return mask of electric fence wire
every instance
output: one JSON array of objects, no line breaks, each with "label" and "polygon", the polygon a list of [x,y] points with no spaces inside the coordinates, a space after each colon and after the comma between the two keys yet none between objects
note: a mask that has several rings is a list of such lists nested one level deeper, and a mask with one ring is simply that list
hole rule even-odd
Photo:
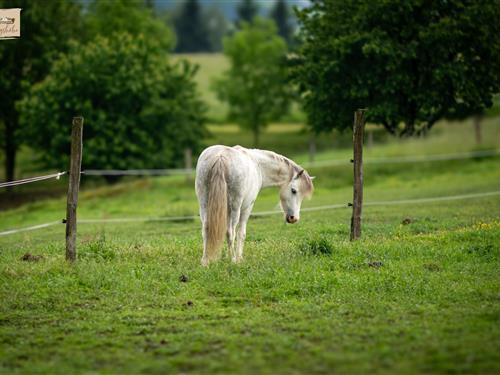
[{"label": "electric fence wire", "polygon": [[[500,190],[495,191],[447,196],[408,199],[387,201],[381,201],[365,202],[363,206],[382,206],[412,204],[425,203],[444,201],[470,199],[488,197],[500,195]],[[140,217],[97,219],[79,219],[77,223],[86,224],[124,223],[143,222],[157,222],[184,221],[193,220],[199,217],[198,215],[190,215],[186,216],[166,217]],[[0,236],[2,236],[50,227],[62,223],[62,221],[51,222],[23,228],[12,229],[0,233]],[[303,208],[300,212],[309,212],[334,209],[347,208],[348,204],[333,204],[320,206]],[[263,211],[252,213],[253,217],[267,216],[271,215],[282,214],[281,210],[273,210],[269,211]]]}]

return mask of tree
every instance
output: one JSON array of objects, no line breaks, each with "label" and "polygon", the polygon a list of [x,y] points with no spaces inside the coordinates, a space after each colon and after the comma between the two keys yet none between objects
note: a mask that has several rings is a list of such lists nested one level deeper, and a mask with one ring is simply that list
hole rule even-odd
[{"label": "tree", "polygon": [[126,32],[133,36],[145,35],[151,43],[156,43],[166,51],[171,50],[174,45],[174,35],[166,23],[154,16],[153,9],[149,7],[147,2],[136,0],[121,0],[105,1],[93,0],[89,6],[89,11],[85,18],[85,36],[87,41],[92,41],[95,37],[99,35],[107,37],[113,34]]},{"label": "tree", "polygon": [[353,112],[356,108],[369,107],[368,120],[383,125],[389,132],[410,135],[430,129],[436,121],[454,112],[459,113],[467,109],[475,110],[491,106],[493,94],[500,91],[500,54],[499,29],[500,9],[497,2],[452,0],[444,2],[424,2],[417,0],[401,2],[393,0],[374,1],[366,0],[332,1],[318,0],[310,7],[297,12],[301,24],[303,44],[297,57],[293,59],[292,74],[301,91],[310,122],[315,130],[329,130],[334,127],[341,129],[351,126]]},{"label": "tree", "polygon": [[188,0],[183,4],[178,16],[174,21],[177,37],[177,41],[176,52],[195,52],[210,51],[210,43],[208,31],[203,18],[201,8],[197,0]]},{"label": "tree", "polygon": [[278,34],[286,41],[288,45],[290,45],[291,39],[292,30],[290,24],[290,16],[288,7],[285,0],[277,0],[271,12],[271,17],[275,22],[278,28]]},{"label": "tree", "polygon": [[242,23],[242,30],[236,33],[232,37],[224,39],[224,52],[230,61],[231,67],[220,79],[215,82],[215,89],[220,99],[229,103],[230,109],[229,117],[238,122],[243,128],[250,129],[254,135],[254,145],[258,146],[261,129],[270,121],[278,118],[287,112],[290,94],[286,79],[285,61],[287,49],[285,41],[277,35],[276,25],[270,20],[266,20],[256,17],[252,24]]},{"label": "tree", "polygon": [[67,168],[70,143],[70,122],[73,115],[85,116],[83,165],[88,168],[162,168],[180,165],[185,147],[191,147],[196,153],[205,134],[203,123],[204,106],[198,98],[193,78],[196,69],[186,62],[173,65],[169,64],[165,53],[160,46],[144,36],[134,37],[126,33],[112,35],[108,38],[98,36],[92,44],[73,43],[69,52],[55,61],[49,75],[41,82],[33,86],[27,95],[18,105],[22,114],[21,119],[31,146],[42,152],[42,162],[46,167]]},{"label": "tree", "polygon": [[155,8],[154,0],[144,0],[144,2],[145,6],[151,10],[153,13]]},{"label": "tree", "polygon": [[242,0],[240,4],[238,5],[237,9],[238,19],[237,23],[240,27],[241,26],[243,21],[244,22],[250,23],[258,13],[258,7],[256,3],[252,0]]},{"label": "tree", "polygon": [[19,136],[19,113],[15,104],[21,97],[27,87],[44,78],[50,66],[50,61],[61,51],[66,49],[70,38],[78,36],[81,30],[80,9],[73,1],[53,0],[41,2],[35,2],[27,0],[0,0],[0,8],[22,8],[21,17],[21,38],[12,40],[1,40],[0,48],[0,119],[2,134],[0,143],[5,155],[5,171],[7,181],[14,180],[15,172],[16,155],[22,140]]}]

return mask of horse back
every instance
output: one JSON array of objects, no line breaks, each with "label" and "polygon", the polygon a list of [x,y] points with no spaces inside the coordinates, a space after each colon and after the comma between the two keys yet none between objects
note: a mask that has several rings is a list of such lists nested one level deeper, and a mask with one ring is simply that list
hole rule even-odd
[{"label": "horse back", "polygon": [[260,187],[261,182],[259,173],[255,162],[252,158],[248,150],[240,146],[231,147],[220,145],[215,145],[205,149],[199,157],[196,169],[196,183],[197,191],[202,189],[209,184],[208,178],[210,170],[216,162],[221,162],[225,164],[226,178],[230,193],[244,193],[248,190],[254,191],[253,185]]}]

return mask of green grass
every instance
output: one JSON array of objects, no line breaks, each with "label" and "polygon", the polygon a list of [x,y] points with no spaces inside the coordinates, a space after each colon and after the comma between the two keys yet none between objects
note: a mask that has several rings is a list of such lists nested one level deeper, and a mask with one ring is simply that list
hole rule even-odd
[{"label": "green grass", "polygon": [[[219,373],[371,373],[390,374],[413,373],[500,373],[500,341],[498,335],[500,319],[500,240],[500,195],[474,199],[388,206],[365,206],[362,241],[348,242],[350,208],[302,213],[301,223],[286,226],[281,215],[250,219],[243,264],[232,265],[225,253],[222,260],[206,269],[200,267],[201,247],[199,221],[114,224],[79,224],[78,261],[73,267],[64,261],[64,225],[0,238],[0,373]],[[500,190],[500,156],[487,158],[407,164],[365,164],[365,201],[373,201],[451,195]],[[192,182],[180,176],[129,180],[107,187],[85,180],[78,207],[79,218],[152,217],[192,215],[198,210]],[[422,140],[379,139],[366,157],[470,151],[476,149],[471,124],[442,124]],[[352,199],[351,166],[312,168],[316,189],[313,200],[304,202],[304,207],[348,202]],[[31,202],[1,213],[0,230],[61,219],[65,209],[64,196]],[[280,137],[281,147],[302,161],[308,157],[294,136],[301,128],[290,125],[270,127],[268,137]],[[499,147],[499,119],[489,121],[485,126],[484,148]],[[279,200],[276,190],[264,190],[256,203],[255,211],[274,209]],[[227,143],[244,140],[246,136],[227,126],[215,135]],[[340,148],[317,155],[317,159],[349,158],[349,149]],[[25,253],[43,257],[37,261],[20,260]],[[52,181],[39,186],[50,189],[59,183]],[[286,138],[295,146],[285,146]]]},{"label": "green grass", "polygon": [[214,122],[225,122],[228,111],[228,105],[219,101],[216,94],[212,89],[212,84],[213,80],[220,77],[229,67],[229,62],[223,54],[215,53],[200,53],[198,54],[177,54],[172,56],[175,62],[184,59],[199,66],[199,69],[195,77],[195,81],[197,84],[201,97],[208,107],[207,117]]},{"label": "green grass", "polygon": [[[371,157],[394,157],[408,155],[421,155],[444,154],[465,152],[494,149],[500,149],[500,121],[498,116],[491,118],[485,118],[482,123],[482,144],[477,144],[475,138],[472,120],[450,122],[446,121],[440,121],[434,126],[426,137],[398,138],[389,135],[378,127],[368,126],[374,133],[374,145],[384,147],[369,147],[365,135],[365,147],[364,154],[367,159]],[[338,145],[343,149],[339,150],[337,145],[334,150],[330,150],[319,155],[315,160],[328,160],[334,158],[343,157],[347,158],[352,152],[350,148],[342,146],[346,146],[351,142],[349,138],[342,138],[336,134],[332,135],[337,138]],[[343,134],[344,137],[350,134]],[[305,156],[301,159],[306,160]]]},{"label": "green grass", "polygon": [[500,114],[500,94],[496,94],[493,99],[493,103],[492,107],[486,110],[485,112],[487,116],[499,116]]},{"label": "green grass", "polygon": [[[184,59],[200,67],[195,77],[199,92],[203,100],[208,106],[207,118],[213,123],[223,123],[227,121],[228,107],[226,103],[219,101],[215,93],[212,89],[212,83],[214,79],[220,77],[231,65],[223,53],[193,53],[191,54],[176,54],[172,55],[173,61],[177,61]],[[284,116],[283,120],[289,122],[305,122],[306,117],[297,104],[294,104],[289,114]],[[485,111],[487,116],[500,116],[500,95],[496,95],[493,99],[493,106]]]},{"label": "green grass", "polygon": [[[227,103],[220,101],[212,88],[214,80],[221,77],[225,71],[230,68],[230,63],[227,58],[223,53],[192,53],[190,54],[178,54],[172,55],[173,61],[178,61],[183,59],[197,65],[199,69],[195,77],[195,81],[202,99],[208,105],[207,118],[212,123],[226,123],[227,117],[229,110]],[[305,116],[297,103],[293,103],[288,114],[283,116],[283,121],[294,122],[305,122]]]}]

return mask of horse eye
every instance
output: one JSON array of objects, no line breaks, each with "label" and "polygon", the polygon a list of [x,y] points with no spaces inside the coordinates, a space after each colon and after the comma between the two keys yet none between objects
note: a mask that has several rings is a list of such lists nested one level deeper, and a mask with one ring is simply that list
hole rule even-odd
[{"label": "horse eye", "polygon": [[292,194],[296,194],[297,193],[296,189],[292,188],[291,191]]}]

